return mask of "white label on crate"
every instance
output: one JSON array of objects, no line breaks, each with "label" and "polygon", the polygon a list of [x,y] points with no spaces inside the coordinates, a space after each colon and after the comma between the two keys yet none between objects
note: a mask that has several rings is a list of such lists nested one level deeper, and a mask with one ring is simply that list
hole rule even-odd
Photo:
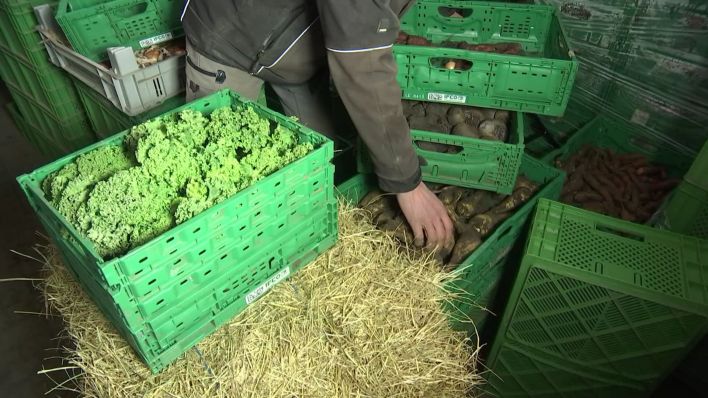
[{"label": "white label on crate", "polygon": [[427,101],[445,102],[454,103],[459,103],[463,104],[466,103],[466,96],[464,95],[447,94],[441,93],[437,93],[429,92],[427,95]]},{"label": "white label on crate", "polygon": [[246,295],[245,299],[248,306],[268,291],[274,286],[289,276],[290,272],[290,267],[286,267],[280,271],[265,282],[252,291]]},{"label": "white label on crate", "polygon": [[139,45],[143,48],[149,47],[156,44],[172,39],[173,37],[172,33],[168,32],[168,33],[161,34],[156,36],[145,39],[139,41]]}]

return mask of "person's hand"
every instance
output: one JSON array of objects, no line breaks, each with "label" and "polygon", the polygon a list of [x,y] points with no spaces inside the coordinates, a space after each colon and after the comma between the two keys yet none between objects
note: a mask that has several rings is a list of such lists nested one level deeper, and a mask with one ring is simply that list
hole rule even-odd
[{"label": "person's hand", "polygon": [[446,247],[452,243],[454,227],[445,207],[440,201],[428,188],[422,181],[414,190],[408,192],[396,194],[399,205],[410,225],[413,232],[416,246],[421,246],[425,243],[428,248],[435,248],[436,246],[440,248]]}]

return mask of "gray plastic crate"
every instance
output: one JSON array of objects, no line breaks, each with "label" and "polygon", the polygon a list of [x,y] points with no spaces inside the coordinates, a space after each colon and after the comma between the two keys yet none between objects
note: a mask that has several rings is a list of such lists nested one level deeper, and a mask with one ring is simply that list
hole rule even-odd
[{"label": "gray plastic crate", "polygon": [[138,115],[160,105],[167,99],[182,94],[185,89],[185,56],[175,56],[144,68],[139,68],[132,47],[116,47],[107,49],[111,68],[95,62],[75,52],[60,40],[61,31],[55,21],[52,8],[46,4],[33,8],[40,24],[39,30],[52,63],[63,69],[108,99],[120,110],[130,116]]}]

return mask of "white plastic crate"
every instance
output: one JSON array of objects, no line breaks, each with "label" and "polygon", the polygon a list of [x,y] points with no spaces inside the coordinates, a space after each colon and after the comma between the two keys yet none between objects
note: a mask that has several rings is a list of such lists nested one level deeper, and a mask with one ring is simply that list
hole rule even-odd
[{"label": "white plastic crate", "polygon": [[132,47],[116,47],[107,49],[111,68],[95,62],[74,51],[59,39],[61,31],[53,17],[53,11],[49,5],[42,5],[34,8],[39,24],[39,30],[52,63],[63,69],[105,97],[123,112],[130,116],[135,116],[158,106],[167,99],[182,94],[185,88],[185,56],[174,56],[147,67],[139,68]]}]

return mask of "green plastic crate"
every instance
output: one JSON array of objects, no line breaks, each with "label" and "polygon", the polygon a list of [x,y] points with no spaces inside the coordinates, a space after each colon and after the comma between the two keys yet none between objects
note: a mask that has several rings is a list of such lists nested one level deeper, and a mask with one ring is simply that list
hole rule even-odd
[{"label": "green plastic crate", "polygon": [[653,162],[665,166],[670,174],[677,176],[682,176],[692,164],[694,151],[667,137],[655,135],[642,126],[632,124],[607,116],[599,115],[572,135],[561,148],[552,151],[542,156],[541,160],[552,163],[558,160],[563,160],[580,150],[582,146],[587,144],[611,149],[619,153],[639,153],[644,155]]},{"label": "green plastic crate", "polygon": [[297,131],[302,139],[314,143],[317,149],[226,200],[120,257],[107,261],[97,255],[91,243],[84,238],[46,201],[40,186],[43,179],[80,155],[101,146],[120,145],[126,132],[115,135],[58,160],[18,179],[39,219],[64,256],[68,266],[103,312],[155,373],[240,311],[270,284],[262,285],[273,278],[273,282],[281,280],[304,265],[320,252],[333,244],[337,235],[337,209],[333,191],[332,142],[292,120],[262,107],[225,90],[185,105],[168,113],[191,109],[207,113],[222,106],[246,103],[262,116]]},{"label": "green plastic crate", "polygon": [[[452,326],[459,330],[464,330],[471,334],[477,334],[486,323],[489,313],[484,307],[489,308],[495,301],[497,288],[504,272],[507,255],[523,232],[526,221],[540,198],[557,198],[560,194],[565,174],[526,155],[522,159],[521,173],[533,181],[542,185],[540,190],[510,217],[497,227],[493,233],[454,271],[458,276],[448,284],[449,290],[458,294],[460,298],[448,306]],[[337,194],[349,202],[356,204],[376,185],[376,178],[370,174],[359,174],[337,187]]]},{"label": "green plastic crate", "polygon": [[[509,194],[513,189],[522,159],[524,151],[524,115],[520,112],[513,112],[511,119],[511,125],[508,142],[500,142],[418,130],[410,130],[416,152],[427,161],[420,166],[424,181],[454,185]],[[418,142],[427,142],[438,143],[455,146],[461,149],[458,153],[442,153],[425,150],[419,147]],[[373,170],[370,158],[367,151],[361,149],[358,153],[358,172],[369,173]],[[360,141],[360,148],[365,149]]]},{"label": "green plastic crate", "polygon": [[35,127],[28,124],[20,113],[15,103],[11,101],[11,103],[6,104],[6,110],[14,122],[18,131],[27,141],[43,155],[51,157],[57,157],[63,155],[60,153],[56,152],[56,146],[52,143],[39,135],[37,129]]},{"label": "green plastic crate", "polygon": [[105,2],[91,2],[71,0],[61,0],[57,9],[56,19],[75,51],[94,61],[102,61],[107,59],[106,48],[111,47],[131,47],[136,50],[175,38],[184,36],[180,16],[184,2],[177,0],[116,0]]},{"label": "green plastic crate", "polygon": [[708,240],[708,190],[703,189],[687,181],[683,181],[678,186],[664,204],[660,210],[655,223],[657,227],[680,233],[698,237]]},{"label": "green plastic crate", "polygon": [[83,112],[76,112],[59,117],[47,111],[38,103],[21,92],[9,87],[9,91],[24,122],[28,127],[24,135],[39,151],[53,159],[67,154],[95,142],[96,138]]},{"label": "green plastic crate", "polygon": [[[526,55],[514,55],[480,52],[457,49],[403,45],[394,45],[393,50],[398,67],[398,82],[406,99],[464,104],[557,116],[564,114],[579,65],[575,56],[568,46],[554,6],[447,0],[418,2],[401,18],[401,30],[409,34],[423,36],[435,43],[451,40],[477,44],[481,43],[514,42],[520,43]],[[451,58],[468,60],[473,65],[467,70],[447,70],[440,61]],[[444,17],[441,13],[440,7],[460,9],[463,18]]]},{"label": "green plastic crate", "polygon": [[75,86],[85,110],[87,116],[96,135],[101,139],[108,137],[127,129],[142,122],[181,106],[186,102],[184,96],[177,96],[169,98],[161,105],[145,113],[135,116],[129,116],[118,109],[107,99],[89,87],[79,81],[75,81]]},{"label": "green plastic crate", "polygon": [[700,151],[695,158],[690,168],[684,177],[687,182],[705,191],[708,191],[708,141],[705,142]]},{"label": "green plastic crate", "polygon": [[62,70],[50,65],[43,67],[37,67],[29,65],[14,56],[0,49],[0,76],[9,88],[23,93],[31,98],[49,112],[58,116],[71,115],[82,111],[81,103],[71,80]]},{"label": "green plastic crate", "polygon": [[[708,331],[708,241],[619,220],[543,199],[538,204],[522,261],[487,362],[491,370],[489,382],[492,392],[501,396],[608,396],[619,397],[647,396]],[[595,384],[603,379],[606,384]]]},{"label": "green plastic crate", "polygon": [[708,143],[707,142],[702,149],[682,181],[667,200],[663,204],[654,222],[657,227],[688,235],[699,237],[708,240]]},{"label": "green plastic crate", "polygon": [[40,36],[36,30],[38,24],[32,7],[42,4],[56,5],[56,1],[38,0],[26,0],[24,1],[12,1],[0,2],[0,49],[12,54],[29,64],[39,67],[49,66],[50,64]]}]

